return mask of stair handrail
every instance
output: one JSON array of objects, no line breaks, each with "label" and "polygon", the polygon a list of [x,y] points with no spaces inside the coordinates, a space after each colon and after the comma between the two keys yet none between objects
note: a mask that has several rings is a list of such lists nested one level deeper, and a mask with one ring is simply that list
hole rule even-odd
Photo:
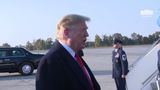
[{"label": "stair handrail", "polygon": [[[154,79],[159,73],[158,69],[156,69],[143,83],[142,81],[143,88],[142,86],[142,90],[146,85],[148,85],[151,80],[153,80],[153,77]],[[156,80],[157,79],[155,79],[155,80]]]}]

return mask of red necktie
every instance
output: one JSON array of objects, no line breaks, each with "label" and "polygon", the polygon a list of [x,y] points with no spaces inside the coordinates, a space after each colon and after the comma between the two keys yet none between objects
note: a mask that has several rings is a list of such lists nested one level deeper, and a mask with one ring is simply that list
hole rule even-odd
[{"label": "red necktie", "polygon": [[77,61],[77,62],[83,71],[89,82],[91,90],[95,90],[93,88],[93,84],[90,77],[89,76],[89,75],[86,70],[85,66],[84,66],[82,61],[80,57],[76,54],[75,53],[75,58]]}]

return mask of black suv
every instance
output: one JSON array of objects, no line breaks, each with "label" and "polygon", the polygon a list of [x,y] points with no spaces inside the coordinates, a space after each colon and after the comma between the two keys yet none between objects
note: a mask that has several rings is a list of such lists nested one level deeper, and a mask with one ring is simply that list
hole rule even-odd
[{"label": "black suv", "polygon": [[34,54],[30,52],[23,48],[0,48],[0,72],[18,72],[22,74],[23,75],[28,75],[32,74],[34,69],[37,69],[39,61],[44,54]]}]

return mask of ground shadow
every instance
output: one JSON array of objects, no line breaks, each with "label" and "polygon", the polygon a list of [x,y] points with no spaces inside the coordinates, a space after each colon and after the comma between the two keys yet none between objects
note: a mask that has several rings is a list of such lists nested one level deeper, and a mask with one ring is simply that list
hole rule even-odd
[{"label": "ground shadow", "polygon": [[23,75],[17,73],[15,74],[8,74],[2,75],[0,76],[0,80],[21,80],[24,79],[22,80],[27,79],[35,79],[35,73],[34,73],[31,75],[25,76],[21,76]]}]

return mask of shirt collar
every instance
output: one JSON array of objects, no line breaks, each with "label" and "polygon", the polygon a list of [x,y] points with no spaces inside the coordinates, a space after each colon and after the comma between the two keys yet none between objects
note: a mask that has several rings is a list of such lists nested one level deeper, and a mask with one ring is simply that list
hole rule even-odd
[{"label": "shirt collar", "polygon": [[115,52],[118,52],[118,49],[114,49]]},{"label": "shirt collar", "polygon": [[67,45],[59,40],[58,40],[61,45],[70,53],[73,58],[74,58],[75,54],[75,52]]}]

